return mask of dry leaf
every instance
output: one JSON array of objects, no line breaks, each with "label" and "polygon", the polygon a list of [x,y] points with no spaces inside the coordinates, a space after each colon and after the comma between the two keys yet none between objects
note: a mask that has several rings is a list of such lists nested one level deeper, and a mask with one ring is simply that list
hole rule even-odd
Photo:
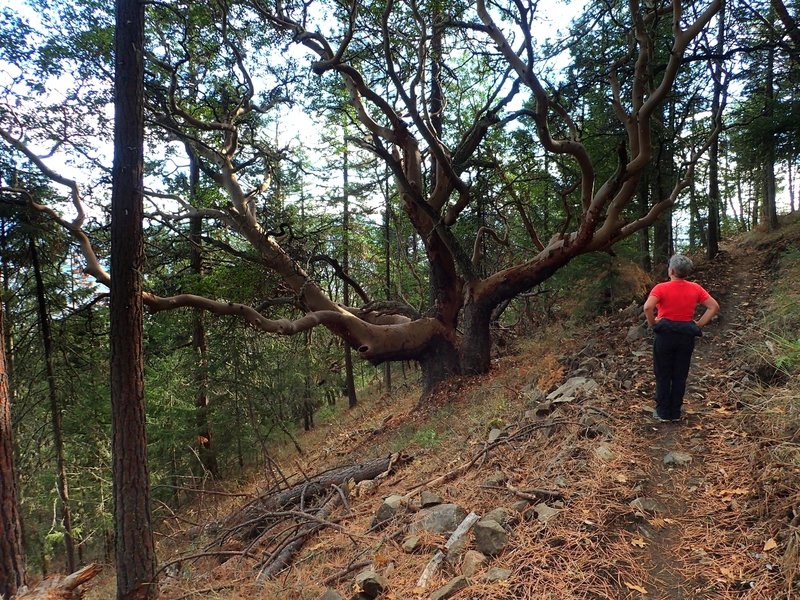
[{"label": "dry leaf", "polygon": [[641,548],[645,548],[648,544],[641,538],[635,538],[631,541],[631,545]]},{"label": "dry leaf", "polygon": [[763,550],[765,552],[775,549],[778,545],[775,539],[774,538],[770,538],[770,539],[766,541],[764,545]]},{"label": "dry leaf", "polygon": [[629,589],[635,591],[637,591],[644,595],[647,595],[647,591],[644,587],[633,584],[628,582],[624,582],[624,585]]},{"label": "dry leaf", "polygon": [[732,569],[725,567],[720,567],[720,571],[726,578],[730,580],[734,580],[736,578]]}]

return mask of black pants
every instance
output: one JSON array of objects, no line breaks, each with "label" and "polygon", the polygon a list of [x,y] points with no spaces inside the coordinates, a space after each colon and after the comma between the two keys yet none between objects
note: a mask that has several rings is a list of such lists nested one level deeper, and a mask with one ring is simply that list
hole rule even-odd
[{"label": "black pants", "polygon": [[653,355],[656,381],[656,410],[659,417],[665,419],[676,419],[680,418],[688,373],[695,342],[695,336],[690,334],[675,332],[662,332],[655,335]]}]

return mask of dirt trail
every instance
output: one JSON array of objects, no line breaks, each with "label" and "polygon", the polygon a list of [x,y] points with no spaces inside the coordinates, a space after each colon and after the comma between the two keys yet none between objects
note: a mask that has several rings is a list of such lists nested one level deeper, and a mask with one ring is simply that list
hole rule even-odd
[{"label": "dirt trail", "polygon": [[646,586],[649,598],[672,600],[703,598],[727,598],[731,588],[745,590],[752,585],[726,561],[725,552],[738,552],[739,548],[713,548],[705,542],[710,538],[731,539],[729,527],[734,521],[750,488],[736,464],[730,464],[728,454],[720,455],[715,449],[720,443],[732,447],[749,443],[744,432],[739,430],[736,418],[736,394],[745,375],[744,365],[732,362],[730,351],[745,324],[753,318],[753,309],[766,284],[761,255],[738,250],[723,254],[697,272],[693,278],[706,287],[721,304],[720,318],[709,326],[695,349],[684,407],[686,415],[681,423],[658,423],[645,411],[653,405],[654,387],[650,352],[634,351],[638,376],[648,381],[638,388],[641,399],[640,411],[633,418],[638,444],[634,451],[641,459],[640,466],[646,474],[640,494],[649,501],[635,525],[644,547],[642,559],[649,576]]}]

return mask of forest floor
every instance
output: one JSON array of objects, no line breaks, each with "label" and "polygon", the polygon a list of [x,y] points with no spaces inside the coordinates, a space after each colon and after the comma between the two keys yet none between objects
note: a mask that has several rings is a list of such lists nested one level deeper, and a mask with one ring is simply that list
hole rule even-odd
[{"label": "forest floor", "polygon": [[[366,485],[349,486],[348,500],[325,519],[329,525],[309,538],[287,569],[266,581],[256,580],[268,541],[246,542],[231,535],[219,537],[219,525],[264,491],[263,484],[240,492],[248,498],[207,495],[179,515],[165,517],[160,525],[164,538],[159,550],[162,563],[185,557],[163,571],[163,598],[261,598],[317,600],[329,589],[329,598],[361,598],[353,580],[365,564],[387,579],[387,590],[377,597],[399,600],[427,597],[462,573],[464,551],[476,548],[472,537],[445,559],[423,590],[417,581],[434,553],[443,548],[448,536],[422,532],[413,551],[403,547],[424,489],[481,516],[498,507],[508,507],[507,545],[472,574],[462,590],[449,597],[460,599],[723,599],[727,598],[772,599],[800,597],[800,457],[798,385],[785,363],[798,360],[798,342],[780,337],[768,323],[788,319],[796,337],[800,291],[800,219],[780,233],[751,235],[728,244],[714,261],[700,261],[694,277],[718,299],[723,310],[697,342],[682,422],[661,424],[653,418],[652,338],[631,328],[642,322],[638,305],[579,327],[552,324],[496,360],[489,375],[459,382],[420,410],[414,385],[397,382],[394,394],[362,395],[360,407],[339,414],[298,439],[303,455],[288,447],[274,456],[283,470],[309,476],[329,468],[401,451],[414,459]],[[381,528],[371,527],[376,511],[391,493],[405,496],[399,512]],[[575,376],[598,384],[549,401],[546,396]],[[107,598],[110,574],[86,597]],[[185,522],[217,524],[202,532]]]}]

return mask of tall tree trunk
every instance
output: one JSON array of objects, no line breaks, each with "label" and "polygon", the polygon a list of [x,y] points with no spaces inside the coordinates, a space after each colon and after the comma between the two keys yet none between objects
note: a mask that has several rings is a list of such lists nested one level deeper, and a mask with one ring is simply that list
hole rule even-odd
[{"label": "tall tree trunk", "polygon": [[[766,224],[769,231],[775,231],[779,225],[777,215],[777,199],[775,170],[776,156],[776,142],[775,135],[771,132],[766,134],[767,144],[764,161],[764,201],[762,207],[762,222]],[[772,119],[774,112],[775,93],[774,88],[774,72],[775,48],[769,47],[767,58],[767,67],[765,79],[765,106],[764,115],[769,123]]]},{"label": "tall tree trunk", "polygon": [[[195,403],[196,413],[195,423],[197,431],[199,457],[204,469],[215,478],[219,477],[218,462],[212,440],[212,434],[209,421],[208,374],[208,350],[205,323],[205,311],[195,308],[192,312],[192,346],[197,362],[194,369],[194,377],[196,389]],[[190,262],[192,273],[200,280],[204,274],[202,236],[202,217],[193,215],[190,219],[189,241],[190,245]],[[199,193],[199,166],[194,155],[190,155],[190,192],[192,204],[197,206],[196,200]]]},{"label": "tall tree trunk", "polygon": [[112,178],[111,268],[113,276],[111,288],[111,381],[115,546],[118,600],[151,600],[158,596],[155,549],[152,535],[143,374],[143,323],[142,300],[143,232],[143,143],[144,139],[143,86],[144,1],[140,0],[116,0],[114,156]]},{"label": "tall tree trunk", "polygon": [[[719,135],[713,139],[709,152],[709,183],[708,208],[707,257],[712,260],[718,253],[721,232],[720,217],[721,201],[719,179]],[[717,16],[718,22],[716,46],[715,54],[718,56],[712,69],[714,84],[712,104],[712,114],[716,125],[720,124],[722,119],[721,111],[722,97],[724,90],[722,63],[722,54],[724,50],[725,26],[725,6],[723,5]]]},{"label": "tall tree trunk", "polygon": [[44,286],[38,250],[32,233],[29,237],[29,247],[35,279],[38,311],[45,361],[45,371],[48,387],[54,447],[56,458],[57,489],[60,501],[61,519],[64,532],[64,542],[68,573],[76,572],[75,550],[69,496],[69,490],[66,467],[63,438],[61,409],[59,405],[53,357],[52,338]]},{"label": "tall tree trunk", "polygon": [[794,156],[791,154],[787,162],[787,168],[788,188],[790,204],[790,212],[794,213],[795,209],[795,202],[794,179],[793,173],[794,167]]},{"label": "tall tree trunk", "polygon": [[[345,138],[343,160],[343,220],[342,224],[343,234],[343,251],[342,266],[345,273],[349,276],[349,240],[350,218],[349,195],[349,160],[347,142]],[[353,408],[357,403],[357,398],[354,380],[352,353],[350,344],[345,340],[344,346],[345,380],[349,407]],[[350,293],[348,281],[344,279],[343,292],[343,300],[345,307],[350,305]]]},{"label": "tall tree trunk", "polygon": [[6,363],[5,344],[1,342],[5,337],[3,323],[3,308],[0,304],[0,598],[5,599],[11,598],[26,581],[22,531],[19,517],[13,447],[10,392]]},{"label": "tall tree trunk", "polygon": [[[383,231],[384,235],[384,266],[385,270],[384,289],[384,293],[386,300],[390,300],[392,296],[391,283],[391,231],[390,227],[391,221],[391,198],[388,174],[388,168],[385,172],[384,198],[385,198]],[[391,361],[387,361],[384,366],[384,382],[386,391],[391,393],[392,387],[392,380]]]}]

